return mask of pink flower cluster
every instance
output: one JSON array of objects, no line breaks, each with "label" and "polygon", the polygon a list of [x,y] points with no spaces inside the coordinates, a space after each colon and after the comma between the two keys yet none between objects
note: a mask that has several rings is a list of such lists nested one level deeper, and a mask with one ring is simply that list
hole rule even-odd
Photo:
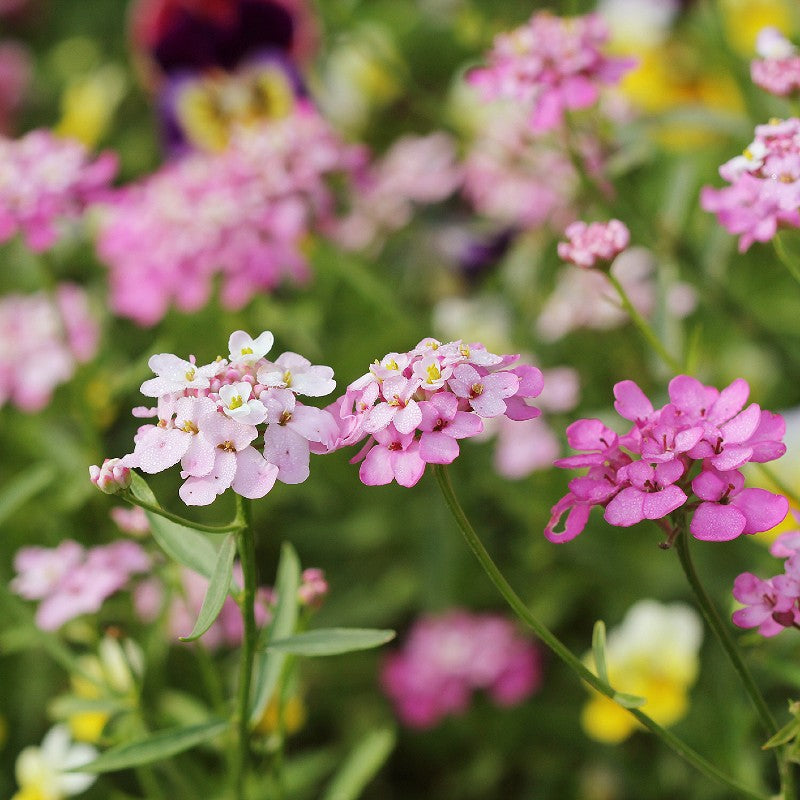
[{"label": "pink flower cluster", "polygon": [[382,669],[382,685],[404,723],[414,728],[429,728],[446,716],[464,712],[469,706],[474,691],[485,690],[495,703],[502,706],[514,706],[527,698],[541,684],[541,664],[539,652],[533,643],[518,636],[512,623],[503,617],[488,614],[476,615],[454,609],[444,615],[423,617],[415,622],[402,649],[387,658]]},{"label": "pink flower cluster", "polygon": [[462,184],[462,172],[457,162],[455,142],[444,132],[435,132],[426,136],[404,136],[397,140],[384,155],[355,177],[351,211],[342,220],[334,220],[331,236],[346,249],[361,250],[380,243],[383,236],[405,226],[410,221],[415,204],[432,204],[444,200]]},{"label": "pink flower cluster", "polygon": [[530,109],[529,124],[534,131],[552,130],[562,124],[565,110],[583,109],[591,106],[598,100],[600,85],[616,83],[636,63],[632,59],[609,58],[600,51],[610,37],[607,26],[599,15],[593,14],[571,18],[561,18],[546,12],[536,12],[526,24],[510,32],[498,35],[488,56],[489,66],[471,72],[468,79],[488,99],[503,98],[512,100]]},{"label": "pink flower cluster", "polygon": [[309,276],[303,244],[314,225],[324,226],[334,213],[334,195],[327,181],[333,174],[353,170],[363,160],[361,150],[341,143],[327,123],[310,107],[300,104],[291,116],[259,126],[243,128],[233,134],[230,146],[220,154],[196,153],[169,164],[145,180],[118,193],[115,202],[107,207],[100,228],[97,253],[110,267],[111,303],[115,312],[148,326],[159,322],[172,302],[183,311],[197,310],[207,303],[216,275],[222,276],[221,301],[226,308],[239,309],[257,292],[273,289],[286,276],[299,282]]},{"label": "pink flower cluster", "polygon": [[16,140],[0,136],[0,242],[7,241],[20,231],[27,245],[35,251],[40,252],[50,248],[58,238],[60,226],[80,218],[88,204],[102,199],[109,191],[109,184],[117,171],[117,159],[112,153],[106,153],[92,161],[84,146],[76,141],[59,137],[44,129],[35,130]]},{"label": "pink flower cluster", "polygon": [[52,296],[44,292],[27,295],[8,294],[0,300],[0,406],[9,402],[28,412],[38,411],[48,403],[56,387],[72,378],[78,364],[90,360],[96,352],[99,338],[99,326],[90,312],[88,300],[84,290],[73,284],[61,284]]},{"label": "pink flower cluster", "polygon": [[[567,427],[568,444],[583,453],[555,461],[555,465],[566,468],[588,467],[588,473],[569,482],[569,492],[554,507],[544,535],[552,542],[570,541],[583,531],[593,506],[602,506],[607,523],[625,528],[646,519],[659,520],[682,508],[691,513],[690,531],[696,539],[721,542],[772,528],[787,515],[788,500],[759,488],[745,488],[741,468],[748,462],[768,462],[784,454],[785,420],[753,403],[744,408],[750,387],[740,378],[721,391],[705,386],[692,377],[681,375],[669,381],[669,403],[657,410],[636,384],[629,380],[614,385],[615,409],[623,418],[634,423],[628,432],[620,436],[597,419],[582,419]],[[565,512],[567,516],[563,530],[555,530]]]},{"label": "pink flower cluster", "polygon": [[720,224],[731,233],[740,235],[739,244],[740,253],[746,251],[754,241],[766,242],[774,237],[779,227],[800,228],[800,118],[790,118],[786,120],[772,120],[767,124],[756,127],[754,140],[742,153],[721,166],[718,173],[732,185],[719,189],[704,187],[701,194],[701,204],[704,210],[716,213]]},{"label": "pink flower cluster", "polygon": [[524,365],[513,367],[519,356],[491,354],[483,345],[456,341],[444,344],[434,339],[425,339],[409,352],[389,354],[371,366],[369,372],[349,385],[345,394],[329,408],[341,429],[334,448],[355,444],[370,437],[354,461],[363,459],[359,474],[364,485],[384,485],[394,480],[402,486],[411,487],[419,481],[427,464],[449,464],[459,455],[459,439],[476,436],[483,431],[483,419],[505,416],[517,420],[531,419],[539,415],[539,410],[527,404],[526,400],[538,396],[543,386],[542,374],[536,367]]},{"label": "pink flower cluster", "polygon": [[17,575],[10,584],[12,590],[24,599],[40,601],[35,618],[36,623],[42,630],[56,630],[70,620],[83,614],[97,612],[107,598],[124,587],[133,575],[145,572],[150,568],[150,558],[138,544],[130,541],[122,541],[86,549],[76,541],[66,540],[54,548],[28,547],[20,549],[15,556],[14,565]]},{"label": "pink flower cluster", "polygon": [[613,219],[605,223],[595,222],[587,225],[584,221],[576,221],[567,227],[565,233],[568,241],[558,243],[558,254],[560,258],[581,267],[589,268],[608,264],[628,246],[630,239],[629,229],[620,221]]},{"label": "pink flower cluster", "polygon": [[765,637],[775,636],[788,627],[800,628],[800,531],[792,531],[783,534],[777,538],[770,548],[771,555],[786,559],[783,574],[764,580],[749,572],[741,574],[734,581],[733,596],[746,607],[733,612],[732,619],[737,626],[744,628],[758,628],[758,632]]},{"label": "pink flower cluster", "polygon": [[756,47],[760,58],[751,62],[751,76],[754,83],[769,93],[782,97],[793,95],[800,91],[800,55],[792,43],[787,40],[779,30],[768,27],[761,30],[757,38]]},{"label": "pink flower cluster", "polygon": [[[252,500],[268,494],[276,480],[291,484],[303,482],[308,476],[310,444],[322,450],[332,445],[339,431],[330,412],[302,404],[297,396],[322,397],[336,388],[331,367],[315,366],[297,353],[285,352],[272,362],[265,358],[274,343],[273,335],[267,330],[254,339],[243,331],[236,331],[229,337],[229,357],[201,366],[168,353],[153,355],[148,363],[157,376],[142,383],[141,391],[146,397],[157,398],[157,407],[134,409],[136,417],[157,417],[157,423],[142,425],[135,437],[135,450],[118,461],[120,467],[138,468],[152,475],[180,463],[183,482],[178,494],[187,505],[208,505],[228,488]],[[260,451],[254,445],[261,435],[264,445]]]}]

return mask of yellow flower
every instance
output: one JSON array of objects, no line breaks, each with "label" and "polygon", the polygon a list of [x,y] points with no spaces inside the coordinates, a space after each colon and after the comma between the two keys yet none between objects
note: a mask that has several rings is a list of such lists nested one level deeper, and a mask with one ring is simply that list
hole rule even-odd
[{"label": "yellow flower", "polygon": [[796,0],[720,0],[719,5],[722,16],[726,36],[734,49],[741,55],[751,59],[755,54],[755,42],[758,32],[764,27],[770,26],[775,27],[789,37],[792,32],[792,6],[796,4]]},{"label": "yellow flower", "polygon": [[[698,615],[690,608],[682,604],[663,605],[651,600],[643,600],[631,607],[621,625],[609,634],[606,649],[606,662],[610,684],[615,690],[645,698],[642,710],[662,726],[672,725],[684,716],[688,708],[688,690],[695,681],[699,665],[697,655],[702,637],[702,626]],[[581,713],[581,722],[587,734],[596,740],[611,744],[623,741],[640,726],[632,715],[612,700],[594,692]],[[593,656],[589,654],[585,659],[594,671]]]},{"label": "yellow flower", "polygon": [[68,85],[61,99],[61,119],[54,128],[57,134],[79,140],[89,147],[95,146],[107,132],[114,114],[126,91],[126,82],[123,70],[117,65],[109,64],[89,74],[73,79]]},{"label": "yellow flower", "polygon": [[[292,694],[285,702],[283,708],[283,731],[285,735],[290,735],[298,731],[305,724],[306,712],[304,704],[299,694]],[[264,713],[254,729],[255,732],[265,735],[273,734],[279,730],[279,707],[278,696],[274,695],[265,709]]]}]

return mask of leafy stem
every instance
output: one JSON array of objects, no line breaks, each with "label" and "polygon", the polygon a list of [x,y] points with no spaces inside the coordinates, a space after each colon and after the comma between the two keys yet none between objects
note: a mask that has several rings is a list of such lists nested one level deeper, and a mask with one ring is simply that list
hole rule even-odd
[{"label": "leafy stem", "polygon": [[669,731],[663,728],[646,714],[625,704],[617,691],[596,675],[577,657],[542,623],[533,615],[505,578],[491,557],[466,516],[455,494],[446,467],[436,464],[434,471],[445,501],[466,541],[479,563],[511,609],[539,638],[544,644],[583,680],[601,694],[622,706],[643,726],[652,732],[677,754],[708,777],[736,792],[739,796],[753,800],[767,800],[766,796],[744,786],[723,772]]},{"label": "leafy stem", "polygon": [[140,507],[144,510],[186,527],[206,533],[221,534],[241,531],[246,525],[240,509],[237,508],[237,513],[232,521],[224,525],[209,525],[189,520],[166,510],[157,505],[136,497],[129,489],[119,492],[120,497],[131,504]]},{"label": "leafy stem", "polygon": [[[695,567],[691,556],[688,530],[686,524],[686,517],[682,516],[679,525],[680,529],[677,538],[677,549],[681,565],[703,615],[715,636],[725,651],[745,690],[757,712],[761,724],[768,736],[772,737],[777,731],[776,722],[765,700],[742,657],[741,653],[728,627],[722,619],[703,586]],[[784,753],[776,749],[775,753],[780,775],[782,792],[780,796],[786,800],[793,800],[794,796],[792,768]]]}]

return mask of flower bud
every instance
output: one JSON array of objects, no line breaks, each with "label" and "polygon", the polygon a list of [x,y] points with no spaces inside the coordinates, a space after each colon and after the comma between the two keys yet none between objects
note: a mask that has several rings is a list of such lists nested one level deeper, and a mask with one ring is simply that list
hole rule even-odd
[{"label": "flower bud", "polygon": [[105,459],[101,467],[95,465],[89,466],[89,473],[91,481],[103,492],[109,494],[115,494],[129,487],[131,482],[130,468],[121,465],[120,459],[116,458],[112,459]]}]

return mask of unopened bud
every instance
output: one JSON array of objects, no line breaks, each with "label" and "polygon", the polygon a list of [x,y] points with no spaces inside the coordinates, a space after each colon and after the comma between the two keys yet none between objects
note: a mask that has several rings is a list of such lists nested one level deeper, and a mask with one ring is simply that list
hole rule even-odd
[{"label": "unopened bud", "polygon": [[126,489],[130,486],[131,480],[130,468],[122,465],[119,458],[105,459],[101,467],[95,465],[89,466],[89,473],[91,481],[103,492],[109,494],[115,494],[122,490]]}]

